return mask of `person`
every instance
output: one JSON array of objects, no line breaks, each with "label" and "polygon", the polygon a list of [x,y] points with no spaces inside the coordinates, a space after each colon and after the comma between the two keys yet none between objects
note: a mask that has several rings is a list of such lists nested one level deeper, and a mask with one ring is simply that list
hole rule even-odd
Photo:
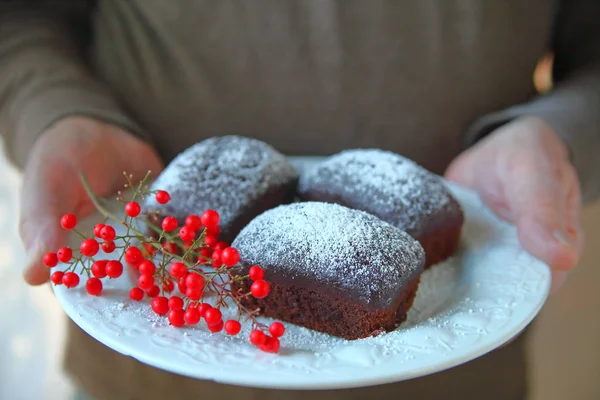
[{"label": "person", "polygon": [[[0,125],[9,158],[24,171],[19,229],[29,258],[23,277],[32,286],[48,282],[48,269],[41,265],[41,255],[66,241],[57,219],[68,211],[84,217],[93,210],[76,176],[81,171],[89,177],[94,192],[109,195],[122,186],[122,170],[140,177],[148,170],[158,173],[178,152],[209,136],[231,133],[262,139],[289,155],[328,155],[346,148],[373,147],[399,152],[431,170],[475,190],[499,216],[515,224],[523,247],[553,268],[553,290],[558,289],[578,260],[583,240],[580,222],[581,203],[595,198],[600,191],[600,1],[575,0],[484,1],[310,0],[227,0],[215,1],[193,0],[0,0]],[[67,368],[86,393],[96,399],[208,398],[295,399],[308,395],[304,392],[250,389],[188,379],[157,370],[109,350],[71,324],[66,359]],[[527,391],[523,334],[508,345],[478,359],[445,372],[405,382],[353,390],[310,392],[313,398],[445,398],[524,399]],[[539,60],[549,52],[553,55],[552,91],[536,94],[531,76]]]}]

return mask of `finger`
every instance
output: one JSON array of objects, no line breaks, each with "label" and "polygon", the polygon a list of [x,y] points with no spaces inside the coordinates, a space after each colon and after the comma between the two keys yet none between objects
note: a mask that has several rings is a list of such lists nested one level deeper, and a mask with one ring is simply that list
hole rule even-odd
[{"label": "finger", "polygon": [[447,180],[455,182],[468,187],[472,187],[476,180],[476,171],[471,167],[473,154],[473,149],[468,149],[462,153],[452,161],[446,170],[444,176]]},{"label": "finger", "polygon": [[[52,251],[56,251],[65,244],[66,237],[65,233],[56,228],[60,221],[52,216],[44,216],[44,219],[39,219],[35,222],[30,219],[25,219],[22,223],[22,235],[26,244],[27,257],[26,266],[23,275],[26,282],[32,285],[39,285],[48,282],[50,272],[48,267],[44,265],[42,261],[45,254]],[[28,233],[38,229],[38,234]],[[30,228],[31,224],[35,224],[35,228]]]},{"label": "finger", "polygon": [[[24,243],[27,254],[27,261],[24,272],[24,278],[29,284],[38,285],[47,282],[49,277],[49,268],[43,264],[42,259],[47,252],[54,251],[65,245],[67,235],[60,225],[60,218],[65,212],[74,212],[76,199],[72,185],[71,170],[64,165],[58,162],[46,164],[43,158],[34,161],[28,165],[24,175],[19,226],[21,237]],[[60,183],[56,177],[60,177]]]},{"label": "finger", "polygon": [[476,154],[472,154],[470,150],[467,150],[453,161],[448,168],[445,174],[445,178],[476,191],[483,202],[491,209],[502,219],[509,222],[514,222],[514,216],[509,205],[506,201],[502,182],[496,177],[486,173],[482,179],[481,169],[473,167]]},{"label": "finger", "polygon": [[570,182],[567,194],[566,207],[567,221],[569,221],[569,225],[567,229],[569,234],[573,236],[575,241],[578,245],[577,249],[579,258],[581,257],[584,245],[584,234],[581,223],[582,203],[582,197],[578,177],[575,168],[570,164],[569,164],[565,173],[569,182]]},{"label": "finger", "polygon": [[565,171],[564,166],[559,166],[557,170],[549,164],[533,160],[526,160],[522,159],[511,166],[509,174],[503,175],[506,197],[516,221],[519,238],[525,249],[538,258],[547,263],[555,270],[565,270],[574,267],[578,260],[578,246],[577,239],[570,232],[569,227],[570,223],[567,211],[567,191],[565,183]]},{"label": "finger", "polygon": [[490,193],[486,185],[485,184],[478,187],[473,188],[477,190],[481,199],[497,216],[506,221],[512,223],[516,220],[510,206],[504,198],[494,193]]},{"label": "finger", "polygon": [[[584,245],[584,233],[581,226],[581,216],[582,202],[579,182],[574,168],[570,164],[566,169],[565,174],[570,182],[570,187],[568,190],[566,202],[566,217],[568,222],[567,233],[573,242],[577,243],[577,254],[579,259],[581,257]],[[552,294],[556,293],[565,283],[571,271],[563,270],[554,270],[551,289]]]}]

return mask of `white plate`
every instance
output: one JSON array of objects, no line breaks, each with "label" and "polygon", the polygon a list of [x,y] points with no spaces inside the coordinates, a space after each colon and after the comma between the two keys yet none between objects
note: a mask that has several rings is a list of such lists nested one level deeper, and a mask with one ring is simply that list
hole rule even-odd
[{"label": "white plate", "polygon": [[127,275],[115,280],[104,280],[104,291],[101,297],[88,296],[82,283],[77,289],[55,288],[56,296],[71,319],[94,338],[115,350],[157,368],[194,378],[245,386],[286,389],[335,389],[390,383],[434,373],[467,362],[498,347],[519,333],[537,314],[548,295],[550,284],[550,272],[548,267],[528,254],[519,246],[514,228],[496,218],[471,191],[450,186],[465,210],[466,219],[461,250],[453,259],[424,272],[415,302],[405,323],[396,331],[373,338],[351,341],[339,339],[288,324],[279,355],[262,353],[247,342],[247,330],[235,339],[221,334],[212,334],[203,326],[188,328],[172,328],[165,319],[152,314],[147,300],[137,303],[129,300],[128,293],[133,284]]}]

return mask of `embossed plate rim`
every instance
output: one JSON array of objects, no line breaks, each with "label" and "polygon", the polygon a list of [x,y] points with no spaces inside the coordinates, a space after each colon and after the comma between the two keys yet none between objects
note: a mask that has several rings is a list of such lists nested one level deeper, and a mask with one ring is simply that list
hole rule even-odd
[{"label": "embossed plate rim", "polygon": [[[414,323],[380,339],[369,339],[349,343],[316,334],[313,348],[296,350],[286,354],[285,345],[282,355],[270,355],[258,352],[247,343],[221,335],[209,336],[201,329],[178,329],[166,326],[163,321],[148,319],[141,312],[142,305],[127,302],[125,290],[130,279],[126,274],[117,280],[105,281],[106,295],[98,298],[84,295],[84,288],[69,290],[61,286],[54,288],[57,298],[69,317],[86,332],[110,348],[154,367],[193,378],[211,380],[226,384],[277,389],[337,389],[367,386],[401,381],[445,370],[481,356],[503,344],[518,334],[532,321],[544,304],[550,288],[550,268],[523,251],[518,244],[514,228],[494,217],[479,201],[476,194],[450,184],[451,189],[464,204],[467,217],[465,240],[480,240],[473,227],[476,217],[486,224],[492,246],[478,252],[473,248],[462,249],[464,265],[449,264],[457,274],[450,300],[456,303],[446,313],[420,317],[419,305],[428,305],[427,298],[418,297],[409,319]],[[486,265],[473,268],[473,262],[496,252],[514,264],[502,269],[495,269]],[[309,331],[293,327],[289,329],[304,338],[311,338]],[[305,165],[317,158],[295,158],[293,162]],[[426,274],[444,274],[446,265],[441,265]],[[473,322],[486,320],[487,330]],[[441,278],[430,278],[434,285]]]}]

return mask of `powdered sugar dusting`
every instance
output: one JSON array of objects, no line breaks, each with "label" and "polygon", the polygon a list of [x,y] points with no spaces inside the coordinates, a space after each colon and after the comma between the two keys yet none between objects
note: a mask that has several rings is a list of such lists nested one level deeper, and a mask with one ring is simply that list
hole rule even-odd
[{"label": "powdered sugar dusting", "polygon": [[389,307],[397,297],[405,285],[422,271],[424,256],[423,248],[409,235],[376,217],[364,212],[333,204],[314,202],[306,202],[280,206],[261,214],[243,229],[232,245],[242,253],[242,261],[263,266],[267,271],[289,279],[307,280],[318,285],[327,285],[357,297],[359,301],[375,307]]},{"label": "powdered sugar dusting", "polygon": [[220,225],[224,230],[256,201],[271,188],[292,183],[298,176],[297,172],[284,156],[267,144],[258,140],[236,136],[212,137],[196,144],[186,150],[174,159],[152,185],[153,190],[161,189],[170,192],[172,200],[168,205],[159,205],[153,196],[149,196],[145,205],[147,209],[157,209],[179,218],[184,218],[190,214],[197,214],[207,209],[216,209],[221,216]]},{"label": "powdered sugar dusting", "polygon": [[302,175],[299,184],[299,192],[302,197],[312,201],[325,197],[327,201],[337,202],[344,205],[369,212],[412,234],[419,229],[419,224],[429,216],[449,205],[450,195],[439,177],[431,173],[410,160],[394,153],[376,149],[358,149],[344,151],[327,159]]},{"label": "powdered sugar dusting", "polygon": [[[453,194],[464,208],[466,217],[462,246],[452,259],[423,273],[415,301],[409,312],[407,321],[394,332],[353,341],[348,341],[287,323],[279,354],[265,354],[247,341],[251,324],[244,322],[242,333],[234,337],[209,332],[205,323],[177,328],[170,326],[167,319],[152,314],[149,297],[138,303],[129,299],[129,291],[137,282],[129,273],[117,279],[105,279],[102,296],[88,296],[83,285],[69,290],[62,285],[53,287],[58,300],[71,319],[90,335],[112,349],[156,368],[198,379],[216,381],[224,384],[282,389],[337,389],[388,383],[436,372],[482,355],[508,340],[522,330],[541,308],[549,290],[551,276],[548,267],[522,249],[513,226],[498,220],[473,192],[449,184]],[[94,215],[81,226],[89,231],[102,216]],[[236,318],[235,308],[223,310],[223,319]],[[122,216],[122,205],[116,202],[110,207]],[[76,234],[69,239],[70,246],[77,246],[80,240]],[[124,226],[117,225],[117,235],[125,234]],[[119,255],[102,253],[102,258],[111,259]],[[273,320],[260,318],[267,326]],[[56,269],[64,270],[64,264]]]}]

